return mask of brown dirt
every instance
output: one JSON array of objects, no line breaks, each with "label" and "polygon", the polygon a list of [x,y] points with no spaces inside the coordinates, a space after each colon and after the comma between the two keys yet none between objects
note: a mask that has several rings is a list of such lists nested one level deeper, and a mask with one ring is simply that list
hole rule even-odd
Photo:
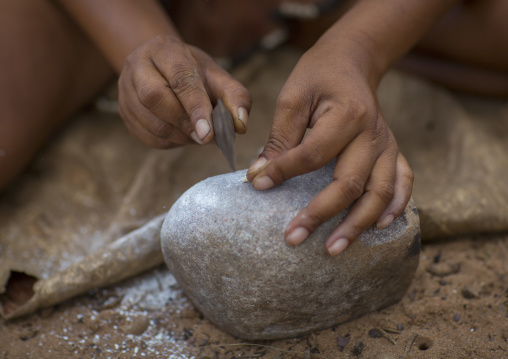
[{"label": "brown dirt", "polygon": [[60,305],[11,322],[0,321],[0,359],[25,358],[218,358],[403,358],[507,358],[508,351],[508,235],[470,237],[423,245],[421,262],[412,285],[400,303],[348,323],[303,337],[284,340],[249,343],[236,339],[216,328],[199,314],[184,296],[171,275],[163,266],[110,288],[94,291]]}]

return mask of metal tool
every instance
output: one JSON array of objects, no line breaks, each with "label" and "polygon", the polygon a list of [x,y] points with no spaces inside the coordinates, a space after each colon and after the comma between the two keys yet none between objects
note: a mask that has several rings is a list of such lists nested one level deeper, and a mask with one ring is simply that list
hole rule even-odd
[{"label": "metal tool", "polygon": [[235,170],[234,157],[234,152],[235,130],[232,116],[220,98],[212,112],[212,122],[215,135],[215,142],[228,161],[230,166],[233,171]]}]

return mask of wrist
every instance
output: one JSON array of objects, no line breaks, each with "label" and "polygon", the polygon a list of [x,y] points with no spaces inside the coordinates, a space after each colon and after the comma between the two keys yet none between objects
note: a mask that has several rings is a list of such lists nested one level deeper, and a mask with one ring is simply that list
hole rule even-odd
[{"label": "wrist", "polygon": [[386,72],[390,63],[390,56],[379,48],[372,38],[363,32],[338,27],[332,28],[324,34],[316,43],[314,47],[324,51],[329,57],[339,61],[343,65],[349,63],[353,69],[360,72],[364,78],[368,81],[372,89],[375,89],[382,77]]}]

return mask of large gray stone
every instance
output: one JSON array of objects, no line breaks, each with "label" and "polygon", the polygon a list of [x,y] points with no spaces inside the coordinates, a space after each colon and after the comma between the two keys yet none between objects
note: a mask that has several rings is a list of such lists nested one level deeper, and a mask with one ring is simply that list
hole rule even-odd
[{"label": "large gray stone", "polygon": [[419,222],[416,209],[411,202],[403,214],[384,230],[369,228],[342,254],[334,258],[326,254],[324,244],[327,237],[346,214],[342,213],[324,224],[301,245],[291,249],[284,241],[283,232],[290,220],[320,191],[331,181],[333,167],[328,165],[318,171],[289,180],[277,188],[265,191],[256,191],[250,183],[243,183],[244,171],[213,177],[198,183],[181,196],[168,213],[162,228],[162,247],[165,261],[191,301],[210,321],[232,335],[247,339],[271,339],[295,336],[335,325],[395,303],[402,297],[412,279],[418,264],[420,247]]}]

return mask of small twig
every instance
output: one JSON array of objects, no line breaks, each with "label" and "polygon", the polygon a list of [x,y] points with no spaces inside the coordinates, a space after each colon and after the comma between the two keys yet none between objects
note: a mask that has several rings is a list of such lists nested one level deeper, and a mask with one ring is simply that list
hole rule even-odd
[{"label": "small twig", "polygon": [[389,340],[393,345],[396,345],[396,342],[384,329],[380,328],[376,328],[382,336]]},{"label": "small twig", "polygon": [[395,334],[400,334],[403,332],[394,329],[386,328],[382,328],[385,332]]},{"label": "small twig", "polygon": [[419,334],[414,334],[408,341],[406,344],[404,352],[404,357],[406,357],[408,353],[411,349],[418,335]]}]

